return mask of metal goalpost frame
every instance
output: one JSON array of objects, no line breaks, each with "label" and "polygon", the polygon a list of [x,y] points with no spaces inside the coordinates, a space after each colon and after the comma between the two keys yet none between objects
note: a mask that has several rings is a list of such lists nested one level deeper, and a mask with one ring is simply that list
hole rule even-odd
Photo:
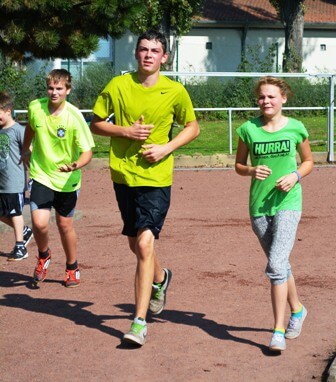
[{"label": "metal goalpost frame", "polygon": [[334,161],[334,125],[335,97],[335,75],[331,75],[329,79],[329,99],[328,120],[328,156],[327,161],[331,163],[335,162]]}]

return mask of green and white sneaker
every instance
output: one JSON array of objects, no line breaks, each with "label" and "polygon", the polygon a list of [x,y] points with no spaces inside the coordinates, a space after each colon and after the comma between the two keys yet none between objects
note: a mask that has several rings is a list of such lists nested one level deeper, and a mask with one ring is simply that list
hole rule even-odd
[{"label": "green and white sneaker", "polygon": [[125,334],[124,333],[123,340],[134,345],[139,345],[141,346],[145,344],[147,333],[147,326],[146,321],[136,318],[131,325],[131,327],[130,331]]},{"label": "green and white sneaker", "polygon": [[302,308],[302,316],[300,317],[295,317],[295,315],[291,315],[286,331],[285,336],[288,339],[293,339],[297,338],[300,334],[302,329],[303,323],[307,315],[307,310],[303,305]]},{"label": "green and white sneaker", "polygon": [[152,290],[151,297],[149,305],[149,309],[152,313],[153,314],[160,314],[163,310],[165,306],[166,302],[166,295],[168,287],[172,277],[172,272],[168,269],[165,268],[163,269],[166,275],[165,280],[165,282],[161,285],[152,284]]}]

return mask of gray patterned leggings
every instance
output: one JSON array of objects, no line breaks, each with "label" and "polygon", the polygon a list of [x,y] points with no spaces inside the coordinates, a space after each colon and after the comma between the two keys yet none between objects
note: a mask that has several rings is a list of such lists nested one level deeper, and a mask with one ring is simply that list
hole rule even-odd
[{"label": "gray patterned leggings", "polygon": [[287,281],[287,280],[291,275],[291,267],[289,261],[289,256],[294,245],[297,229],[301,216],[301,211],[284,210],[279,212],[274,216],[251,217],[251,222],[253,231],[256,235],[268,259],[268,261],[265,272],[273,285],[279,285]]}]

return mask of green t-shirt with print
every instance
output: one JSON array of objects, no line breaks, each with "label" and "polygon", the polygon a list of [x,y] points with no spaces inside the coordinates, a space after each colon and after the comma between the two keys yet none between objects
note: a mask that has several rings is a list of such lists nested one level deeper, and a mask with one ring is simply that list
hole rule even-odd
[{"label": "green t-shirt with print", "polygon": [[110,141],[110,165],[112,180],[117,183],[125,184],[131,187],[138,186],[164,187],[172,185],[173,164],[174,166],[172,153],[156,163],[150,163],[143,158],[141,145],[146,144],[166,144],[169,140],[169,135],[174,121],[183,126],[196,119],[191,100],[183,85],[160,74],[157,84],[148,88],[143,86],[138,80],[137,73],[129,73],[112,79],[98,97],[93,109],[93,113],[104,120],[113,112],[116,125],[129,127],[143,115],[145,124],[152,124],[154,127],[146,141],[136,141],[121,137],[112,137]]},{"label": "green t-shirt with print", "polygon": [[261,216],[274,216],[278,211],[285,210],[302,210],[302,191],[301,186],[298,182],[288,193],[275,188],[276,182],[279,178],[296,170],[297,168],[297,161],[296,157],[298,144],[308,137],[308,133],[302,122],[288,117],[288,124],[278,131],[270,133],[263,129],[260,118],[255,118],[241,125],[237,130],[238,135],[248,147],[252,166],[263,165],[267,166],[272,170],[272,174],[262,181],[252,178],[251,182],[249,207],[250,215],[254,217]]},{"label": "green t-shirt with print", "polygon": [[81,170],[77,170],[70,172],[59,172],[59,167],[65,164],[70,164],[76,161],[82,152],[89,151],[95,145],[89,128],[81,112],[74,106],[66,101],[64,108],[58,116],[50,115],[48,108],[48,98],[42,98],[31,102],[28,109],[29,123],[35,134],[32,143],[33,147],[30,162],[30,177],[40,183],[56,191],[67,192],[71,192],[80,188],[81,182]]}]

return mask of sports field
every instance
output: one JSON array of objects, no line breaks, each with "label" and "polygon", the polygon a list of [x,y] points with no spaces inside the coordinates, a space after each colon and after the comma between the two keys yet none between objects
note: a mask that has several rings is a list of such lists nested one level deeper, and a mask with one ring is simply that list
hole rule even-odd
[{"label": "sports field", "polygon": [[[76,224],[79,241],[79,259],[82,271],[82,282],[79,288],[67,289],[61,285],[65,261],[55,224],[51,224],[50,241],[52,260],[46,281],[36,288],[32,285],[32,273],[35,265],[36,247],[34,240],[29,245],[30,258],[16,263],[7,262],[4,253],[0,258],[1,351],[0,382],[67,381],[215,381],[302,382],[321,379],[336,345],[335,319],[336,313],[335,296],[336,167],[316,167],[312,174],[303,180],[304,210],[291,260],[301,299],[309,311],[301,336],[297,340],[287,341],[287,350],[281,355],[269,353],[268,346],[273,325],[269,283],[264,273],[266,262],[256,238],[249,227],[248,200],[249,178],[237,176],[232,169],[200,170],[176,170],[171,207],[160,240],[155,244],[163,265],[172,269],[173,277],[168,294],[166,308],[160,316],[148,316],[148,342],[141,348],[131,348],[120,343],[123,333],[129,329],[133,310],[133,279],[136,259],[129,252],[125,238],[120,235],[121,223],[113,192],[108,169],[91,167],[84,170]],[[12,232],[0,232],[0,249],[5,252],[10,250],[13,244]]]}]

